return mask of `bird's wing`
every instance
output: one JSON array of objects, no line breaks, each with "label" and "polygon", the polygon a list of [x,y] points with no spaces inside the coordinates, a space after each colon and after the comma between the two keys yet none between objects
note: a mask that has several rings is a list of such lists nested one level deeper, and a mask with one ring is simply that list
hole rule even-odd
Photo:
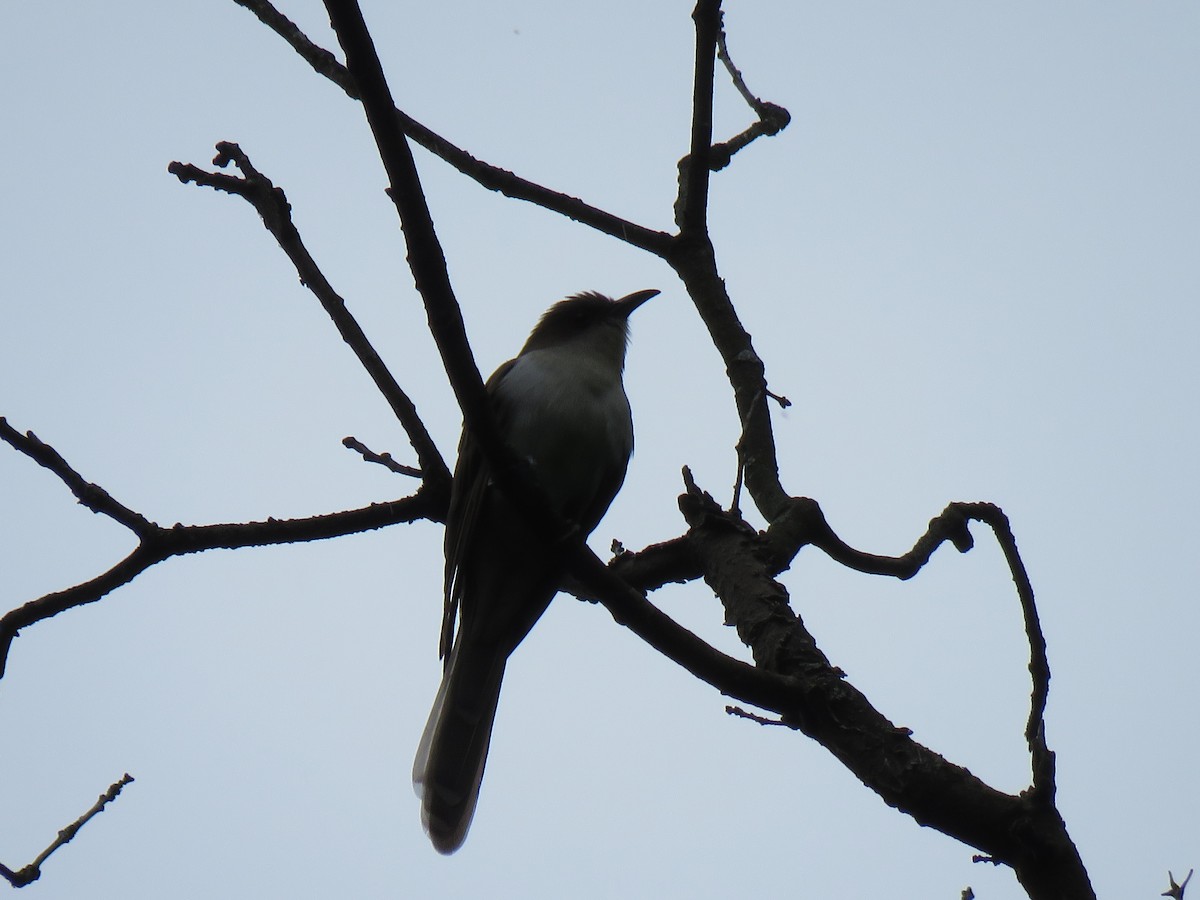
[{"label": "bird's wing", "polygon": [[[483,502],[491,478],[483,452],[465,424],[460,441],[447,518],[445,538],[444,612],[440,643],[440,655],[448,661],[462,592],[460,573],[463,564],[470,554]],[[516,362],[510,359],[494,372],[485,385],[500,432],[504,433],[508,411],[496,388]]]},{"label": "bird's wing", "polygon": [[[598,467],[598,479],[595,485],[595,492],[585,507],[577,513],[576,522],[584,536],[590,535],[602,519],[625,480],[628,462],[633,452],[632,421],[630,420],[627,445],[620,448],[623,453],[623,458],[619,466]],[[625,415],[629,415],[627,406]]]}]

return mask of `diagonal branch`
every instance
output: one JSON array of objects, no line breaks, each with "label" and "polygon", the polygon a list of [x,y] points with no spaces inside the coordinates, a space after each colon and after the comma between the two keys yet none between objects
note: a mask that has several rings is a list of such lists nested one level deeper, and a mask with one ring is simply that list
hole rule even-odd
[{"label": "diagonal branch", "polygon": [[[1002,793],[913,739],[910,731],[889,721],[831,665],[790,605],[786,589],[772,575],[778,561],[769,541],[736,516],[724,511],[690,479],[680,502],[705,579],[724,604],[727,620],[736,626],[740,639],[752,650],[757,668],[787,677],[794,685],[788,705],[764,707],[782,713],[784,721],[818,741],[886,802],[920,822],[986,852],[995,860],[1010,865],[1031,897],[1095,897],[1082,862],[1053,803],[1053,757],[1044,746],[1040,716],[1048,672],[1038,671],[1044,660],[1044,645],[1032,606],[1032,594],[1020,586],[1025,572],[1018,559],[1013,565],[1034,653],[1035,711],[1028,728],[1040,744],[1034,744],[1034,787],[1018,796]],[[1016,550],[1002,513],[991,504],[956,504],[962,514],[991,524],[1007,552]]]},{"label": "diagonal branch", "polygon": [[42,865],[55,851],[72,840],[83,826],[119,796],[124,786],[134,781],[132,776],[125,774],[115,782],[100,796],[95,804],[78,819],[58,832],[54,841],[30,864],[15,872],[0,863],[0,876],[4,877],[14,887],[18,888],[27,886],[40,878]]},{"label": "diagonal branch", "polygon": [[207,172],[193,165],[173,162],[167,168],[184,184],[191,182],[242,197],[258,211],[266,227],[295,266],[302,283],[313,292],[347,344],[355,354],[403,426],[416,453],[423,478],[431,486],[449,487],[450,472],[421,420],[413,403],[394,378],[339,294],[332,287],[308,251],[291,218],[291,208],[282,189],[275,186],[268,177],[256,170],[245,153],[236,143],[220,142],[214,164],[223,168],[232,162],[242,173],[242,177]]},{"label": "diagonal branch", "polygon": [[53,447],[43,442],[31,431],[22,434],[11,426],[4,417],[0,417],[0,438],[31,459],[52,472],[69,488],[79,503],[93,512],[104,515],[123,525],[135,534],[143,537],[153,532],[158,526],[117,501],[101,487],[87,481],[75,471]]},{"label": "diagonal branch", "polygon": [[[663,256],[669,249],[670,235],[639,225],[566,194],[552,190],[499,167],[480,160],[398,109],[392,109],[405,135],[415,142],[482,186],[514,199],[530,202],[644,250]],[[334,83],[353,99],[363,100],[351,71],[337,61],[333,54],[311,41],[298,26],[281,13],[267,0],[233,0],[249,10],[287,42],[316,72]]]}]

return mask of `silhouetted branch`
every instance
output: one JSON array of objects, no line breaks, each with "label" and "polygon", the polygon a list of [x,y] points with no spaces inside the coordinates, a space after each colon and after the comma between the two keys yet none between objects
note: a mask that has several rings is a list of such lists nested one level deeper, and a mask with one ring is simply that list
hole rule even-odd
[{"label": "silhouetted branch", "polygon": [[785,512],[791,499],[780,483],[777,457],[767,399],[770,395],[765,376],[765,365],[754,349],[752,338],[741,323],[716,264],[715,254],[707,228],[707,203],[710,175],[712,112],[716,46],[721,30],[720,0],[699,0],[693,13],[696,35],[692,118],[689,154],[679,162],[679,189],[675,204],[675,219],[681,230],[666,260],[681,278],[725,365],[743,431],[739,445],[745,485],[760,512],[770,521]]},{"label": "silhouetted branch", "polygon": [[970,521],[980,521],[992,529],[1006,559],[1020,601],[1030,653],[1029,669],[1032,681],[1031,706],[1025,732],[1032,759],[1032,796],[1048,804],[1054,801],[1054,755],[1047,747],[1044,731],[1044,712],[1048,697],[1050,674],[1046,645],[1035,603],[1032,586],[1016,545],[1008,519],[995,504],[954,502],[930,522],[926,531],[908,552],[896,558],[866,553],[850,547],[830,527],[816,501],[806,498],[794,498],[785,514],[776,519],[769,532],[777,566],[783,568],[802,546],[809,544],[819,547],[837,562],[861,572],[910,579],[923,567],[942,543],[949,541],[961,552],[967,552],[975,543],[968,527]]},{"label": "silhouetted branch", "polygon": [[401,464],[394,460],[390,453],[386,452],[381,454],[375,453],[351,435],[342,440],[343,446],[358,452],[365,461],[381,465],[397,474],[413,477],[420,477],[422,473],[419,469]]},{"label": "silhouetted branch", "polygon": [[121,793],[124,786],[134,781],[132,776],[125,774],[116,782],[111,785],[106,792],[100,795],[96,803],[77,820],[58,832],[56,839],[30,864],[15,872],[0,863],[0,874],[14,887],[24,887],[40,878],[41,873],[40,868],[52,853],[73,839],[82,827],[92,818],[100,812]]},{"label": "silhouetted branch", "polygon": [[730,140],[713,145],[709,166],[712,171],[718,171],[730,163],[734,154],[758,138],[764,136],[772,136],[783,130],[790,122],[790,113],[780,105],[762,100],[751,92],[746,84],[742,73],[734,64],[728,51],[726,34],[723,26],[717,36],[717,52],[739,93],[759,118],[756,122]]},{"label": "silhouetted branch", "polygon": [[988,503],[955,504],[967,518],[984,522],[992,529],[1006,559],[1021,605],[1026,636],[1030,647],[1030,661],[1028,666],[1032,681],[1031,706],[1025,731],[1025,736],[1032,756],[1032,775],[1031,800],[1053,806],[1055,790],[1054,753],[1048,749],[1045,736],[1044,712],[1048,698],[1050,674],[1045,638],[1041,628],[1031,583],[1017,547],[1008,518],[998,506]]},{"label": "silhouetted branch", "polygon": [[728,715],[749,720],[764,726],[782,726],[792,728],[797,726],[778,719],[772,719],[755,714],[736,706],[726,705],[725,710]]},{"label": "silhouetted branch", "polygon": [[242,173],[242,177],[208,172],[190,164],[172,162],[167,169],[183,183],[192,182],[242,197],[258,211],[266,227],[295,266],[302,283],[312,291],[334,323],[343,339],[355,354],[403,426],[416,453],[423,478],[430,487],[449,484],[450,472],[420,418],[413,403],[392,375],[347,307],[344,300],[332,287],[306,248],[291,218],[291,208],[283,191],[253,167],[247,156],[236,143],[222,142],[217,144],[217,155],[212,162],[221,168],[233,163]]},{"label": "silhouetted branch", "polygon": [[[418,144],[482,186],[511,198],[533,203],[639,248],[661,256],[668,251],[670,235],[629,221],[569,195],[555,191],[477,158],[393,106],[393,111],[406,135]],[[361,100],[362,96],[351,72],[337,61],[333,54],[312,42],[298,27],[266,0],[234,0],[249,10],[287,42],[317,72],[335,83],[351,98]]]},{"label": "silhouetted branch", "polygon": [[0,677],[3,677],[12,642],[21,629],[73,608],[95,602],[117,588],[129,582],[150,567],[170,557],[211,550],[303,542],[363,532],[393,524],[424,519],[443,522],[448,502],[448,484],[437,489],[426,484],[411,497],[357,509],[298,519],[269,519],[263,522],[199,525],[175,525],[168,528],[157,524],[123,506],[102,489],[85,481],[55,450],[30,432],[22,435],[0,417],[0,439],[50,469],[75,493],[81,504],[98,513],[105,514],[129,528],[140,540],[133,551],[110,569],[87,582],[31,600],[0,617]]},{"label": "silhouetted branch", "polygon": [[[687,476],[687,492],[680,498],[695,556],[702,564],[705,580],[722,601],[727,621],[735,626],[741,640],[752,650],[756,668],[784,677],[792,686],[784,705],[755,704],[782,714],[783,721],[817,740],[888,804],[1010,866],[1031,898],[1094,898],[1086,871],[1053,803],[1052,768],[1045,760],[1044,744],[1034,748],[1034,788],[1017,796],[1002,793],[913,739],[909,729],[895,726],[828,661],[790,604],[786,588],[773,578],[780,560],[770,536],[760,534],[735,515],[723,510]],[[1005,532],[1002,513],[990,504],[952,504],[959,514],[991,524],[1007,553],[1016,546]],[[1045,682],[1037,668],[1041,630],[1030,624],[1032,597],[1020,588],[1033,652],[1035,709],[1044,701]],[[1040,719],[1031,728],[1041,735]]]},{"label": "silhouetted branch", "polygon": [[102,488],[95,484],[88,482],[72,468],[54,448],[43,442],[31,431],[22,434],[11,426],[4,417],[0,417],[0,438],[28,457],[55,474],[71,491],[79,503],[93,512],[104,515],[123,525],[138,536],[145,536],[153,532],[157,526],[138,513],[118,502]]},{"label": "silhouetted branch", "polygon": [[1173,900],[1183,900],[1185,891],[1188,883],[1193,875],[1194,870],[1189,870],[1189,873],[1181,884],[1177,884],[1174,879],[1173,874],[1169,871],[1169,877],[1170,885],[1169,889],[1161,894],[1161,896],[1173,898]]}]

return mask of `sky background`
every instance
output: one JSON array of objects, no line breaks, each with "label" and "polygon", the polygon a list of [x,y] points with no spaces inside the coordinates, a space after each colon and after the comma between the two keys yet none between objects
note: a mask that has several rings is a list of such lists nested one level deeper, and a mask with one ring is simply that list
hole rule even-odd
[{"label": "sky background", "polygon": [[[1200,496],[1195,475],[1200,279],[1200,7],[1191,2],[729,3],[729,46],[754,91],[792,111],[791,127],[743,152],[713,180],[711,219],[720,270],[777,391],[795,404],[774,416],[785,489],[818,500],[844,539],[874,553],[903,553],[949,500],[994,500],[1008,512],[1037,593],[1053,674],[1046,729],[1058,759],[1059,805],[1101,897],[1153,898],[1200,860],[1196,719]],[[173,558],[96,604],[27,629],[14,646],[0,690],[0,862],[22,867],[126,770],[138,781],[47,864],[30,898],[725,897],[781,893],[816,898],[1023,896],[1009,871],[971,863],[972,850],[890,809],[803,735],[726,717],[723,699],[614,624],[604,609],[560,597],[511,662],[478,813],[465,849],[446,860],[429,847],[410,786],[411,759],[439,678],[441,528],[425,522],[323,543]],[[82,475],[162,525],[306,516],[401,497],[414,487],[340,446],[347,434],[411,462],[405,434],[248,205],[169,177],[170,160],[207,164],[217,140],[235,140],[288,195],[306,242],[451,457],[461,421],[433,349],[362,111],[233,2],[48,4],[16,0],[1,7],[0,414],[54,445]],[[687,147],[693,33],[688,2],[368,3],[364,6],[400,106],[479,157],[651,227],[670,230],[676,163]],[[418,163],[483,373],[512,355],[549,303],[578,290],[664,292],[635,315],[626,379],[638,433],[627,484],[591,542],[602,553],[615,536],[633,550],[679,534],[680,467],[726,503],[734,481],[737,420],[721,366],[680,285],[661,262],[547,212],[490,194],[419,150]],[[1026,786],[1027,653],[1018,604],[995,543],[976,525],[977,548],[964,557],[944,548],[918,578],[903,584],[843,571],[810,549],[782,579],[821,647],[878,708],[924,743],[1009,793]],[[80,508],[60,481],[11,449],[0,446],[0,565],[5,609],[99,574],[133,548],[127,531]],[[725,651],[746,657],[708,588],[695,583],[657,591],[652,600]],[[724,81],[717,95],[717,138],[742,130],[750,115]],[[319,2],[282,6],[317,42],[336,48]]]}]

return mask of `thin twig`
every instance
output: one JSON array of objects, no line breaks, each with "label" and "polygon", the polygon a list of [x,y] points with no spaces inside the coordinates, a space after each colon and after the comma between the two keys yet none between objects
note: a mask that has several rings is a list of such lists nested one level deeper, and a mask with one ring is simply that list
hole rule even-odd
[{"label": "thin twig", "polygon": [[728,705],[724,708],[727,714],[752,721],[764,726],[779,726],[795,728],[795,726],[781,720],[769,718],[750,712],[740,707]]},{"label": "thin twig", "polygon": [[72,840],[85,824],[104,809],[107,804],[115,800],[125,786],[135,780],[128,774],[124,774],[121,779],[114,783],[100,796],[95,804],[77,820],[58,832],[56,839],[30,864],[15,872],[0,863],[0,874],[15,887],[23,887],[37,880],[41,875],[40,868],[52,853]]},{"label": "thin twig", "polygon": [[750,91],[741,72],[733,62],[728,50],[725,30],[722,26],[717,38],[717,54],[728,72],[735,87],[759,119],[742,132],[727,141],[714,145],[710,162],[710,169],[717,171],[728,165],[734,155],[759,137],[776,135],[790,124],[790,114],[783,106],[763,100]]},{"label": "thin twig", "polygon": [[358,452],[365,461],[381,465],[395,473],[412,477],[421,477],[421,469],[399,463],[387,451],[381,454],[376,453],[352,436],[348,436],[342,440],[343,446]]}]

